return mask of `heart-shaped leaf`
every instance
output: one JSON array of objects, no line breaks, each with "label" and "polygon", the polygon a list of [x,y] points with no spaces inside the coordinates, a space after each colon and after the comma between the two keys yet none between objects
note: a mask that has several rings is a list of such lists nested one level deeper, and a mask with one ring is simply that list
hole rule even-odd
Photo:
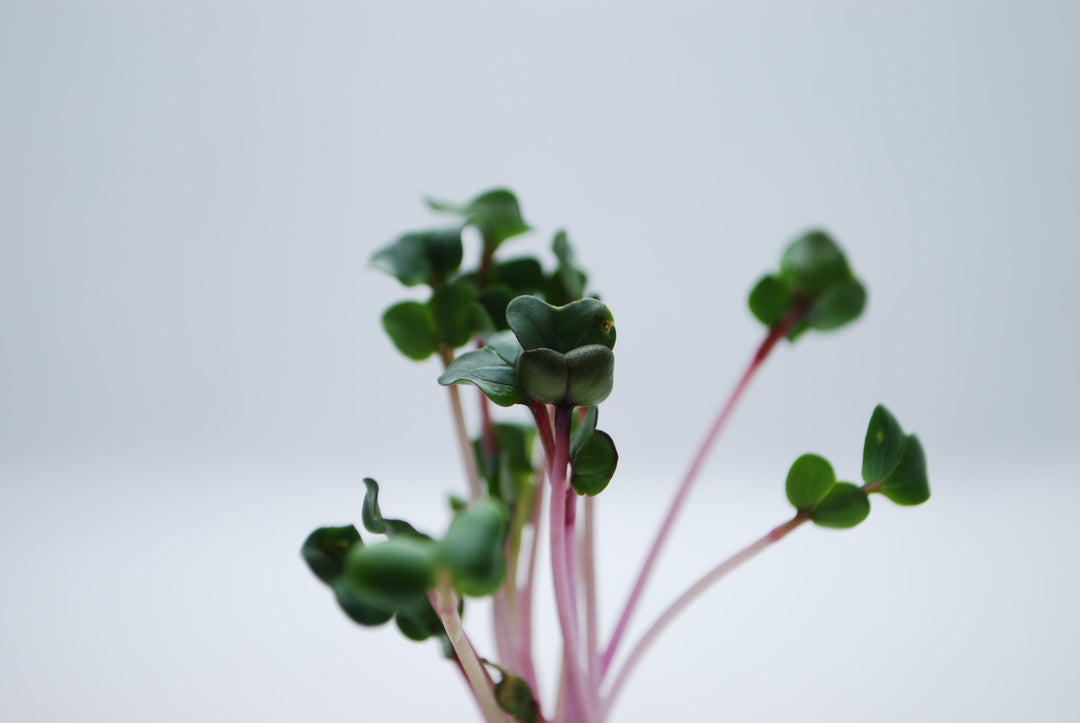
[{"label": "heart-shaped leaf", "polygon": [[878,490],[894,503],[906,506],[914,506],[927,501],[930,497],[930,492],[925,455],[921,443],[915,435],[908,434],[901,459],[890,476],[886,478]]},{"label": "heart-shaped leaf", "polygon": [[504,505],[487,497],[476,502],[454,519],[439,546],[439,560],[448,570],[456,588],[464,594],[474,596],[488,595],[496,591],[502,582],[506,567],[506,562],[503,548],[508,521],[508,514]]},{"label": "heart-shaped leaf", "polygon": [[422,284],[435,285],[449,277],[461,264],[463,252],[460,226],[455,228],[421,231],[404,234],[387,246],[376,252],[371,259],[372,266],[388,273],[407,286]]},{"label": "heart-shaped leaf", "polygon": [[331,585],[343,574],[345,557],[353,545],[362,544],[361,537],[354,525],[338,527],[326,527],[317,529],[310,534],[303,544],[301,552],[304,559],[313,573],[324,583]]},{"label": "heart-shaped leaf", "polygon": [[866,519],[870,511],[870,507],[867,495],[861,487],[847,482],[837,482],[824,497],[810,512],[810,519],[817,525],[828,528],[843,529],[854,527]]},{"label": "heart-shaped leaf", "polygon": [[428,358],[435,352],[439,340],[428,306],[418,301],[405,301],[394,305],[383,314],[382,321],[383,327],[397,349],[405,356],[416,361],[422,361]]},{"label": "heart-shaped leaf", "polygon": [[489,337],[487,345],[481,349],[463,354],[455,359],[438,378],[438,382],[443,385],[458,383],[472,384],[478,388],[497,405],[507,407],[517,403],[523,402],[526,398],[519,385],[517,362],[522,350],[513,335],[508,332],[500,332]]},{"label": "heart-shaped leaf", "polygon": [[355,596],[362,602],[380,609],[392,611],[413,604],[434,586],[434,574],[437,548],[433,541],[417,537],[397,536],[377,545],[352,547],[346,559],[344,579]]},{"label": "heart-shaped leaf", "polygon": [[809,325],[816,330],[825,331],[839,328],[857,319],[865,308],[866,300],[866,291],[862,284],[852,277],[838,282],[825,289],[809,307],[805,317]]},{"label": "heart-shaped leaf", "polygon": [[507,189],[498,188],[482,193],[464,205],[428,200],[429,206],[436,210],[448,212],[464,217],[466,224],[476,227],[480,231],[486,251],[493,251],[505,240],[531,229],[523,219],[518,201],[514,194]]},{"label": "heart-shaped leaf", "polygon": [[779,325],[790,312],[794,304],[794,298],[789,288],[777,276],[767,275],[761,278],[750,293],[748,303],[750,310],[757,319],[771,329]]},{"label": "heart-shaped leaf", "polygon": [[814,454],[801,455],[792,465],[786,478],[786,494],[790,503],[800,512],[811,510],[823,500],[836,483],[836,477],[832,467],[826,459]]},{"label": "heart-shaped leaf", "polygon": [[582,299],[560,307],[553,306],[534,296],[521,296],[512,300],[506,310],[507,322],[526,351],[545,348],[565,353],[582,346],[597,344],[613,349],[617,337],[611,311],[596,299]]},{"label": "heart-shaped leaf", "polygon": [[596,496],[605,489],[615,473],[618,461],[618,454],[612,438],[605,432],[596,430],[583,441],[571,460],[572,470],[570,482],[574,490],[580,495]]},{"label": "heart-shaped leaf", "polygon": [[792,242],[783,253],[780,264],[780,274],[782,279],[792,286],[799,293],[808,298],[814,298],[834,284],[852,277],[845,256],[829,235],[819,230],[812,230]]},{"label": "heart-shaped leaf", "polygon": [[366,491],[362,507],[361,516],[364,527],[370,532],[390,536],[406,536],[429,539],[427,535],[419,532],[408,523],[402,520],[384,518],[381,512],[378,501],[379,489],[378,483],[373,479],[366,477],[363,481],[366,487]]},{"label": "heart-shaped leaf", "polygon": [[574,406],[593,407],[607,399],[613,389],[614,355],[610,348],[596,343],[576,348],[566,354],[568,369],[567,401]]},{"label": "heart-shaped leaf", "polygon": [[901,427],[895,418],[884,406],[879,404],[875,408],[869,423],[864,443],[862,470],[862,478],[867,484],[883,481],[893,473],[900,461],[906,444],[906,437]]}]

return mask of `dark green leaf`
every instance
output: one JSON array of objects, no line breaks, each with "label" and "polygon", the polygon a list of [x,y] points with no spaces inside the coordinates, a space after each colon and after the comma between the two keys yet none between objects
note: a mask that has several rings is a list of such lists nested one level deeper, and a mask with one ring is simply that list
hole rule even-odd
[{"label": "dark green leaf", "polygon": [[442,623],[426,596],[417,597],[415,602],[398,608],[395,614],[395,620],[398,628],[406,638],[419,642],[444,632]]},{"label": "dark green leaf", "polygon": [[865,482],[870,483],[883,481],[893,473],[900,461],[906,444],[906,437],[898,422],[883,405],[877,405],[874,410],[867,429],[864,444],[862,468],[862,477]]},{"label": "dark green leaf", "polygon": [[518,489],[529,482],[534,471],[532,464],[532,449],[536,434],[535,427],[519,424],[498,423],[493,426],[494,448],[491,454],[485,454],[482,439],[474,440],[474,448],[481,472],[488,485],[488,492],[491,497],[502,500],[511,508],[516,502]]},{"label": "dark green leaf", "polygon": [[345,556],[353,545],[362,543],[360,535],[353,525],[338,527],[326,527],[317,529],[310,534],[303,544],[301,552],[304,559],[313,573],[324,583],[331,585],[343,574]]},{"label": "dark green leaf", "polygon": [[595,299],[582,299],[560,307],[553,306],[534,296],[521,296],[512,300],[506,310],[507,322],[525,350],[546,348],[565,353],[582,346],[598,344],[611,349],[615,346],[616,334],[612,313],[605,305]]},{"label": "dark green leaf", "polygon": [[579,417],[575,414],[570,446],[570,455],[573,456],[589,436],[595,431],[598,418],[598,408],[594,406],[588,408],[583,417]]},{"label": "dark green leaf", "polygon": [[449,571],[456,588],[464,594],[474,596],[488,595],[496,591],[501,583],[506,570],[506,563],[503,545],[505,541],[508,516],[505,506],[498,501],[487,498],[476,502],[454,519],[439,546],[439,558]]},{"label": "dark green leaf", "polygon": [[507,286],[515,292],[513,296],[536,293],[544,286],[544,272],[538,259],[531,257],[521,257],[500,262],[493,265],[489,279],[489,284],[502,284]]},{"label": "dark green leaf", "polygon": [[566,355],[548,348],[539,348],[526,351],[521,355],[518,366],[520,389],[529,400],[545,404],[559,403],[566,399],[568,387],[568,363]]},{"label": "dark green leaf", "polygon": [[568,373],[567,401],[576,406],[593,407],[607,399],[613,388],[614,356],[610,348],[599,344],[593,344],[576,348],[566,354]]},{"label": "dark green leaf", "polygon": [[436,546],[432,541],[417,537],[397,536],[377,545],[353,548],[346,559],[345,579],[351,591],[360,601],[372,606],[386,610],[393,610],[412,604],[434,586],[434,577]]},{"label": "dark green leaf", "polygon": [[614,442],[608,434],[602,431],[596,430],[584,441],[572,458],[572,473],[570,482],[574,490],[580,495],[595,496],[604,490],[613,476],[617,467],[618,455]]},{"label": "dark green leaf", "polygon": [[445,279],[460,266],[462,255],[461,228],[421,231],[404,234],[389,245],[376,252],[370,260],[373,266],[394,276],[406,286],[414,286],[420,284],[436,284]]},{"label": "dark green leaf", "polygon": [[841,529],[854,527],[864,520],[869,515],[870,509],[868,498],[862,488],[848,482],[837,482],[825,496],[810,512],[810,519],[816,524],[823,527]]},{"label": "dark green leaf", "polygon": [[408,523],[402,520],[384,518],[381,512],[378,501],[379,489],[378,483],[373,479],[366,477],[363,481],[366,487],[366,492],[362,507],[361,516],[364,527],[370,532],[390,536],[402,535],[430,539],[425,535],[419,532]]},{"label": "dark green leaf", "polygon": [[440,286],[434,291],[428,304],[438,339],[451,348],[457,348],[466,345],[477,330],[477,308],[475,287],[467,282],[459,281]]},{"label": "dark green leaf", "polygon": [[922,504],[930,498],[930,492],[925,455],[921,444],[915,435],[908,435],[902,456],[896,468],[878,490],[894,503],[907,506]]},{"label": "dark green leaf", "polygon": [[376,626],[386,623],[393,615],[393,611],[375,606],[363,601],[354,593],[345,580],[341,577],[332,587],[337,603],[346,615],[355,622],[363,626]]},{"label": "dark green leaf", "polygon": [[398,350],[408,358],[418,361],[425,360],[435,352],[438,342],[438,337],[427,305],[416,301],[405,301],[390,307],[384,314],[382,318],[383,327]]},{"label": "dark green leaf", "polygon": [[504,673],[503,678],[495,685],[494,692],[497,703],[502,710],[522,723],[536,723],[539,719],[538,705],[528,684],[521,678],[511,674]]},{"label": "dark green leaf", "polygon": [[552,276],[547,288],[547,301],[556,306],[568,304],[583,297],[587,280],[587,274],[577,266],[574,253],[565,231],[560,230],[555,236],[552,245],[552,249],[558,262],[556,270]]},{"label": "dark green leaf", "polygon": [[491,252],[507,239],[525,232],[531,229],[523,219],[518,201],[512,192],[506,189],[498,188],[483,193],[464,205],[428,200],[429,206],[436,210],[450,212],[464,217],[466,224],[476,227],[480,232],[486,249]]},{"label": "dark green leaf", "polygon": [[832,330],[846,325],[860,316],[866,304],[866,291],[862,284],[852,277],[838,282],[821,293],[806,312],[806,320],[811,327],[819,331]]},{"label": "dark green leaf", "polygon": [[508,329],[505,315],[507,306],[512,298],[516,295],[513,289],[503,284],[492,284],[479,291],[477,295],[477,301],[484,309],[492,323],[494,330],[501,331]]},{"label": "dark green leaf", "polygon": [[782,255],[780,266],[781,278],[807,298],[814,298],[834,284],[850,278],[851,273],[843,254],[834,241],[823,231],[815,230],[807,233],[790,244]]},{"label": "dark green leaf", "polygon": [[786,478],[786,494],[790,503],[800,512],[812,509],[822,501],[836,483],[835,473],[828,461],[818,455],[807,454],[800,456],[792,465]]},{"label": "dark green leaf", "polygon": [[[493,341],[498,334],[491,337],[487,346],[458,356],[438,378],[438,382],[444,386],[457,383],[471,384],[477,387],[497,405],[507,407],[524,401],[525,397],[519,386],[518,371],[516,367],[516,356],[508,354],[505,340]],[[514,361],[509,361],[505,356],[514,356]]]},{"label": "dark green leaf", "polygon": [[748,301],[750,310],[757,319],[771,329],[777,327],[786,317],[794,305],[794,298],[788,287],[776,276],[768,275],[761,278],[750,293]]}]

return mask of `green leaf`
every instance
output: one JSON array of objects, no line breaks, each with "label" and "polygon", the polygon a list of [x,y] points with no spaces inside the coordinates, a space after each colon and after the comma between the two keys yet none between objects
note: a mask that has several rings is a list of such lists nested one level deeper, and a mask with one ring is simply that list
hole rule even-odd
[{"label": "green leaf", "polygon": [[504,505],[487,497],[476,502],[454,519],[439,546],[439,560],[448,570],[456,588],[464,594],[474,596],[488,595],[496,591],[502,581],[507,566],[503,549],[508,521],[508,514]]},{"label": "green leaf", "polygon": [[813,454],[801,455],[792,465],[786,478],[786,494],[789,501],[798,511],[802,512],[812,509],[823,500],[836,483],[836,477],[832,467],[824,458]]},{"label": "green leaf", "polygon": [[492,401],[499,406],[508,407],[524,401],[525,397],[519,385],[517,358],[520,353],[520,348],[511,333],[512,346],[503,335],[506,331],[489,337],[487,345],[481,349],[465,353],[457,357],[438,378],[438,382],[444,386],[457,383],[471,384],[477,387]]},{"label": "green leaf", "polygon": [[595,431],[598,419],[598,408],[595,406],[588,408],[584,416],[580,418],[575,414],[570,445],[570,455],[573,457],[588,437]]},{"label": "green leaf", "polygon": [[574,252],[565,231],[559,230],[553,239],[552,248],[558,262],[557,267],[549,281],[546,294],[548,302],[554,305],[564,305],[583,298],[587,281],[587,274],[577,266]]},{"label": "green leaf", "polygon": [[515,195],[507,189],[498,188],[482,193],[464,205],[428,200],[428,204],[432,209],[453,213],[463,217],[466,224],[476,227],[480,231],[486,251],[493,251],[505,240],[531,229],[523,219],[518,201]]},{"label": "green leaf", "polygon": [[489,496],[504,501],[510,509],[515,505],[519,488],[529,483],[534,471],[532,463],[532,451],[536,433],[535,426],[520,424],[497,423],[493,425],[494,451],[491,455],[484,455],[482,439],[476,439],[473,444],[480,470],[487,484]]},{"label": "green leaf", "polygon": [[807,298],[814,298],[834,284],[852,277],[845,256],[829,235],[819,230],[813,230],[805,234],[790,244],[782,255],[780,266],[781,278]]},{"label": "green leaf", "polygon": [[426,539],[431,539],[419,532],[408,523],[402,520],[384,518],[381,512],[378,501],[379,489],[378,483],[372,478],[365,478],[363,481],[366,487],[366,491],[362,507],[361,516],[364,527],[370,532],[390,536],[408,536]]},{"label": "green leaf", "polygon": [[753,315],[770,329],[777,327],[789,314],[794,304],[794,298],[789,288],[776,276],[766,275],[759,280],[749,295],[748,304]]},{"label": "green leaf", "polygon": [[536,723],[539,719],[539,707],[528,684],[521,678],[504,672],[503,678],[494,686],[494,693],[496,701],[501,709],[522,723]]},{"label": "green leaf", "polygon": [[491,321],[495,331],[508,330],[505,313],[507,305],[516,295],[512,288],[504,284],[491,284],[480,290],[477,294],[477,301],[483,308]]},{"label": "green leaf", "polygon": [[484,313],[477,305],[475,288],[470,282],[458,281],[437,287],[428,303],[432,321],[438,339],[451,348],[457,348],[466,345],[477,330],[477,312]]},{"label": "green leaf", "polygon": [[507,321],[525,351],[544,348],[566,353],[582,346],[597,344],[613,349],[616,339],[616,333],[612,315],[609,309],[596,299],[582,299],[560,307],[553,306],[534,296],[521,296],[512,300],[506,310]]},{"label": "green leaf", "polygon": [[393,611],[374,606],[362,600],[354,593],[345,580],[341,577],[332,587],[338,605],[347,616],[355,622],[363,626],[377,626],[386,623],[393,615]]},{"label": "green leaf", "polygon": [[607,433],[597,430],[586,438],[572,458],[572,472],[570,482],[574,490],[580,495],[596,496],[605,489],[615,472],[618,461],[618,454],[613,441]]},{"label": "green leaf", "polygon": [[877,490],[896,504],[911,506],[921,504],[930,498],[930,492],[925,455],[920,442],[915,435],[907,435],[903,454],[896,468]]},{"label": "green leaf", "polygon": [[435,352],[438,344],[438,338],[428,306],[418,301],[405,301],[392,306],[383,314],[382,321],[383,327],[398,350],[408,358],[418,361],[425,360]]},{"label": "green leaf", "polygon": [[411,640],[421,642],[431,637],[445,632],[441,621],[426,596],[416,598],[413,603],[399,607],[395,614],[395,621],[400,632]]},{"label": "green leaf", "polygon": [[870,507],[867,495],[861,487],[847,482],[837,482],[824,497],[810,512],[810,519],[817,525],[828,528],[843,529],[854,527],[866,519],[870,511]]},{"label": "green leaf", "polygon": [[344,578],[353,594],[362,602],[381,609],[391,611],[412,604],[434,586],[434,577],[436,546],[432,541],[417,537],[399,536],[373,546],[357,546],[351,549],[346,559]]},{"label": "green leaf", "polygon": [[360,535],[353,525],[338,527],[325,527],[317,529],[311,533],[302,545],[301,554],[311,570],[322,582],[331,585],[343,574],[345,556],[353,545],[362,543]]},{"label": "green leaf", "polygon": [[544,280],[544,274],[540,261],[533,257],[519,257],[497,263],[492,266],[488,284],[504,284],[515,291],[514,296],[535,293],[543,288]]},{"label": "green leaf", "polygon": [[518,372],[521,391],[530,400],[544,404],[553,404],[563,402],[567,396],[569,373],[567,355],[548,348],[539,348],[526,351],[521,355],[518,366]]},{"label": "green leaf", "polygon": [[879,404],[875,407],[867,429],[864,443],[862,469],[862,477],[865,482],[870,483],[883,481],[893,473],[900,461],[906,444],[906,437],[901,427],[895,418],[884,406]]},{"label": "green leaf", "polygon": [[839,328],[857,319],[865,308],[866,300],[866,291],[862,284],[853,278],[849,278],[838,282],[822,292],[807,310],[805,317],[809,325],[816,330],[823,331]]},{"label": "green leaf", "polygon": [[448,278],[461,264],[463,252],[460,227],[413,232],[402,235],[373,255],[371,261],[372,266],[388,273],[407,286],[422,284],[435,285]]},{"label": "green leaf", "polygon": [[594,407],[607,399],[613,389],[614,354],[608,347],[597,344],[578,347],[567,353],[568,375],[567,401],[575,406]]}]

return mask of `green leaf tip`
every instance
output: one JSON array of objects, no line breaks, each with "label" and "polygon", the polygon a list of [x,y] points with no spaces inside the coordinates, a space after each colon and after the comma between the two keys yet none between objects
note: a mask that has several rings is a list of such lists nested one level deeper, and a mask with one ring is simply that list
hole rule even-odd
[{"label": "green leaf tip", "polygon": [[519,202],[513,192],[505,188],[495,188],[480,194],[465,204],[456,204],[428,199],[427,203],[432,209],[451,213],[463,217],[465,223],[475,227],[480,231],[485,248],[489,252],[494,251],[503,241],[531,230],[522,215]]},{"label": "green leaf tip", "polygon": [[519,296],[511,301],[506,310],[506,320],[525,351],[544,348],[566,353],[579,347],[597,344],[613,350],[616,340],[616,331],[612,312],[598,300],[590,298],[578,300],[562,306],[554,306],[535,296]]},{"label": "green leaf tip", "polygon": [[370,532],[390,536],[405,536],[426,539],[431,539],[417,530],[410,524],[402,520],[384,518],[378,502],[379,484],[372,478],[363,479],[366,491],[362,506],[361,517],[364,527]]},{"label": "green leaf tip", "polygon": [[878,405],[873,411],[868,427],[864,443],[862,476],[871,491],[880,493],[898,505],[911,506],[922,504],[930,498],[930,492],[925,454],[918,438],[911,434],[906,434],[893,415],[882,405]]},{"label": "green leaf tip", "polygon": [[880,487],[876,490],[895,503],[904,506],[914,506],[926,502],[931,497],[925,456],[921,443],[915,435],[908,435],[902,456],[896,468],[890,476],[882,482]]},{"label": "green leaf tip", "polygon": [[488,342],[483,348],[465,353],[455,358],[438,378],[438,383],[445,386],[451,384],[470,384],[477,387],[495,404],[505,407],[524,402],[526,398],[520,387],[517,365],[522,350],[513,334],[507,331],[494,334],[488,338]]},{"label": "green leaf tip", "polygon": [[825,458],[812,454],[805,454],[798,458],[791,467],[787,476],[786,489],[788,500],[800,514],[804,514],[818,526],[841,529],[853,527],[866,519],[870,510],[867,494],[862,488],[846,482],[838,482],[832,467]]},{"label": "green leaf tip", "polygon": [[439,229],[406,233],[373,254],[371,261],[372,266],[393,276],[406,286],[425,284],[436,286],[449,277],[460,267],[463,251],[460,227]]}]

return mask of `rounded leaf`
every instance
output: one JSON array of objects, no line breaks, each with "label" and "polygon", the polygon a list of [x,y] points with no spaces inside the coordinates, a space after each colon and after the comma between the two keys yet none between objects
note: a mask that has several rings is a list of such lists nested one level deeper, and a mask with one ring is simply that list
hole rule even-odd
[{"label": "rounded leaf", "polygon": [[[438,378],[438,382],[442,385],[465,383],[476,386],[492,401],[499,406],[508,407],[523,401],[525,397],[519,385],[519,375],[516,366],[516,355],[511,353],[503,341],[497,344],[489,339],[489,344],[481,349],[465,353],[455,358],[452,362]],[[513,361],[507,360],[507,356],[513,357]]]},{"label": "rounded leaf", "polygon": [[860,487],[847,482],[838,482],[830,490],[821,501],[810,512],[810,519],[817,525],[828,528],[843,529],[854,527],[866,519],[870,511],[869,501],[866,492]]},{"label": "rounded leaf", "polygon": [[836,483],[836,476],[829,462],[820,456],[812,454],[806,454],[799,457],[792,465],[787,476],[785,490],[789,502],[800,512],[812,509],[823,500]]},{"label": "rounded leaf", "polygon": [[866,300],[866,291],[862,284],[852,277],[832,285],[820,294],[808,310],[805,319],[814,330],[825,331],[839,328],[857,319],[865,308]]},{"label": "rounded leaf", "polygon": [[465,205],[461,205],[429,200],[428,205],[436,210],[451,212],[463,216],[467,224],[474,226],[480,231],[486,249],[491,252],[506,239],[520,234],[530,229],[522,216],[519,204],[515,195],[507,189],[497,188],[480,194]]},{"label": "rounded leaf", "polygon": [[434,586],[435,544],[429,540],[407,536],[397,536],[377,545],[363,547],[357,546],[350,551],[346,559],[344,578],[351,590],[360,601],[372,606],[391,611],[413,602]]},{"label": "rounded leaf", "polygon": [[607,399],[613,388],[614,356],[610,348],[597,344],[576,348],[565,355],[568,371],[568,382],[566,400],[575,406],[593,407]]},{"label": "rounded leaf", "polygon": [[435,284],[445,279],[460,266],[463,253],[460,227],[413,232],[402,235],[390,244],[376,252],[371,259],[372,266],[388,273],[407,286],[422,284]]},{"label": "rounded leaf", "polygon": [[337,581],[332,587],[338,605],[347,616],[359,625],[366,626],[377,626],[386,623],[394,614],[392,610],[372,605],[360,599],[352,590],[343,578]]},{"label": "rounded leaf", "polygon": [[399,608],[395,614],[395,621],[400,632],[411,640],[421,642],[444,631],[442,623],[426,596],[418,597],[414,603]]},{"label": "rounded leaf", "polygon": [[362,545],[361,536],[353,525],[338,527],[326,527],[317,529],[310,534],[303,544],[301,552],[304,559],[313,573],[324,583],[331,585],[343,574],[345,557],[353,545]]},{"label": "rounded leaf", "polygon": [[496,701],[502,710],[516,719],[525,723],[533,723],[539,719],[538,705],[528,684],[520,677],[510,674],[504,674],[503,678],[494,686],[494,693]]},{"label": "rounded leaf", "polygon": [[534,296],[521,296],[512,300],[505,311],[508,324],[525,350],[545,348],[565,353],[582,346],[600,344],[610,349],[614,347],[616,335],[612,314],[608,308],[596,299],[581,299],[559,307],[553,306]]},{"label": "rounded leaf", "polygon": [[545,404],[561,403],[566,397],[569,383],[569,371],[567,355],[548,348],[539,348],[526,351],[521,355],[518,364],[518,375],[521,390],[528,399]]},{"label": "rounded leaf", "polygon": [[415,301],[405,301],[392,306],[383,314],[382,325],[397,349],[408,358],[418,361],[426,360],[436,351],[438,339],[428,307],[423,303]]},{"label": "rounded leaf", "polygon": [[618,461],[618,454],[611,436],[602,431],[595,431],[584,440],[572,458],[572,472],[570,482],[574,490],[580,495],[595,496],[604,490],[614,475]]},{"label": "rounded leaf", "polygon": [[862,478],[867,483],[882,482],[893,473],[900,461],[906,444],[906,437],[896,418],[881,404],[875,407],[868,425],[864,445],[862,467]]},{"label": "rounded leaf", "polygon": [[753,315],[760,321],[771,329],[779,325],[791,310],[794,304],[794,298],[789,288],[777,276],[767,275],[761,278],[750,293],[748,300],[749,307]]},{"label": "rounded leaf", "polygon": [[428,305],[433,325],[438,339],[451,348],[458,348],[468,343],[477,329],[477,307],[475,286],[467,282],[461,281],[439,286],[433,293]]},{"label": "rounded leaf", "polygon": [[812,230],[792,242],[783,253],[780,264],[781,277],[793,286],[806,297],[813,298],[834,284],[851,276],[847,262],[842,252],[829,235],[820,230]]},{"label": "rounded leaf", "polygon": [[896,504],[911,506],[921,504],[930,498],[930,492],[925,455],[921,443],[915,435],[908,435],[902,456],[896,468],[877,490]]},{"label": "rounded leaf", "polygon": [[476,502],[454,519],[439,546],[439,560],[447,568],[456,588],[465,595],[479,596],[491,594],[498,589],[505,573],[506,563],[503,549],[508,521],[507,509],[500,503],[491,499],[483,499]]}]

